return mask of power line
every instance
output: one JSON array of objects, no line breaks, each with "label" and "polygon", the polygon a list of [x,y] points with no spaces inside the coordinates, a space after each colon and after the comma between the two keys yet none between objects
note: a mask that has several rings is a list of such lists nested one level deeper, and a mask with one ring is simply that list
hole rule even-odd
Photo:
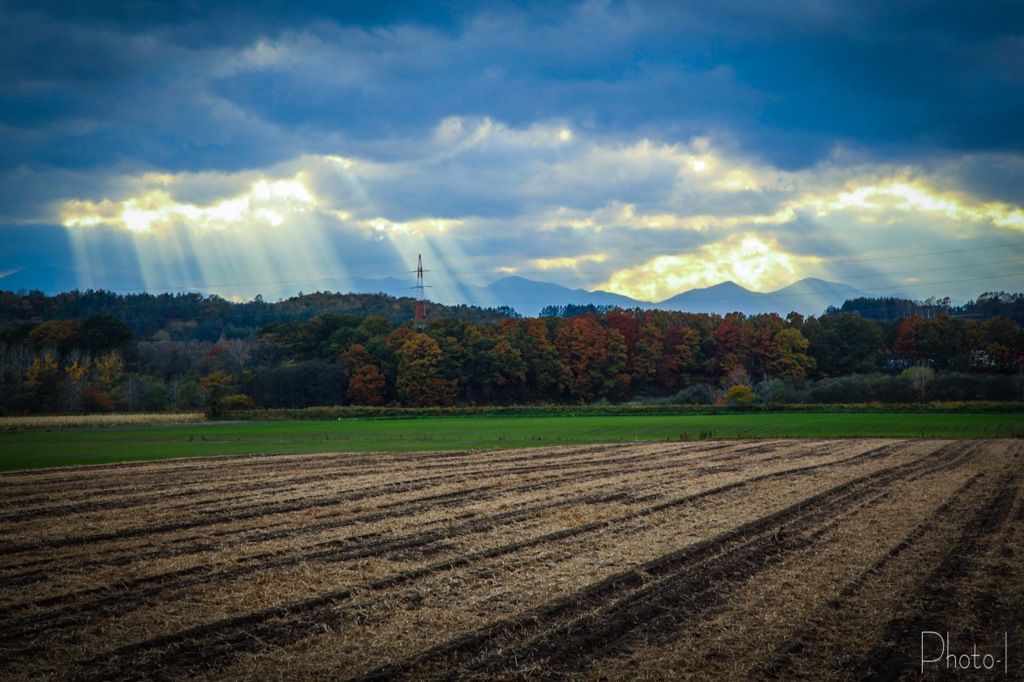
[{"label": "power line", "polygon": [[930,252],[891,255],[887,256],[875,256],[867,258],[849,259],[826,259],[819,261],[819,263],[828,264],[836,264],[870,262],[886,260],[904,259],[943,255],[960,254],[986,250],[999,249],[1009,249],[1017,247],[1024,247],[1024,242],[1016,242],[1014,243],[997,244],[988,246]]},{"label": "power line", "polygon": [[[134,291],[143,292],[158,289],[168,291],[208,289],[226,289],[244,287],[289,285],[344,281],[356,278],[364,278],[375,279],[407,277],[410,271],[403,270],[394,272],[351,273],[341,276],[251,282],[213,283],[204,283],[200,285],[174,285],[160,284],[143,287],[121,288],[120,291],[130,292]],[[859,263],[918,258],[932,256],[959,254],[996,249],[1010,249],[1024,246],[1024,242],[1015,242],[971,248],[851,259],[841,258],[819,260],[816,264],[833,265]],[[962,267],[985,267],[1020,262],[1016,260],[989,263],[949,266],[916,271],[908,271],[887,275],[892,277],[944,269],[956,269]],[[459,270],[463,275],[492,275],[497,274],[492,270]],[[540,274],[550,272],[549,270],[517,270],[516,274]],[[878,275],[849,275],[843,279],[861,279]],[[590,270],[577,272],[581,274],[597,274]],[[59,291],[53,289],[43,291]]]},{"label": "power line", "polygon": [[[152,285],[145,287],[119,288],[120,292],[149,292],[155,290],[200,292],[200,290],[227,289],[242,287],[262,287],[348,281],[355,278],[368,278],[372,279],[408,277],[409,271],[373,273],[376,277],[355,273],[340,276],[254,282],[206,283],[199,286],[184,286]],[[823,260],[818,263],[833,265],[883,261],[900,259],[904,260],[932,256],[969,253],[997,249],[1011,249],[1024,246],[1024,241],[960,249],[853,259],[836,258]],[[877,273],[843,276],[844,280],[884,277],[894,279],[922,272],[933,272],[941,270],[955,270],[963,268],[980,268],[1019,263],[1019,258],[1014,260],[975,264],[961,264],[892,273]],[[890,291],[895,288],[918,288],[926,286],[938,287],[949,284],[998,279],[1019,276],[1014,274],[948,280],[925,283],[880,286],[857,289],[864,292],[877,291]],[[763,294],[785,297],[816,296],[831,294],[846,294],[850,292],[836,290],[782,294],[767,293]],[[740,300],[738,296],[703,298],[706,301]],[[538,274],[546,270],[518,271]],[[476,274],[486,273],[494,275],[494,271],[475,271]],[[47,289],[43,292],[59,292],[64,290]],[[543,301],[528,301],[535,304]],[[463,274],[474,274],[463,270]]]},{"label": "power line", "polygon": [[[203,289],[217,289],[260,286],[272,286],[294,284],[305,284],[321,282],[346,281],[355,278],[379,279],[408,275],[408,271],[381,273],[381,277],[374,278],[357,275],[289,280],[283,280],[256,282],[207,283],[200,286],[184,285],[153,285],[146,287],[119,288],[120,292],[146,292],[154,290],[173,291],[189,291]],[[881,277],[897,278],[923,272],[933,272],[941,270],[954,270],[964,268],[979,268],[1022,263],[1022,259],[1016,259],[983,263],[962,264],[929,268],[920,270],[901,271],[894,273],[875,273],[859,275],[844,275],[843,280],[861,279]],[[935,285],[967,281],[972,280],[950,280],[945,282],[936,282]],[[863,261],[836,261],[835,263],[867,262],[875,259],[867,259]],[[963,253],[961,252],[937,252],[930,254],[919,254],[919,256],[928,255],[938,255],[942,253]],[[987,279],[1014,276],[1014,274],[987,277],[981,279]],[[967,249],[962,252],[978,251],[983,249]],[[59,293],[64,290],[48,289],[42,291],[55,291]],[[906,256],[893,256],[885,259],[902,258]],[[874,289],[878,290],[892,288],[887,286]],[[896,286],[919,286],[917,285],[892,285]],[[789,294],[794,296],[811,294]]]},{"label": "power line", "polygon": [[[1024,263],[1021,258],[1016,258],[1011,260],[986,263],[980,263],[967,265],[963,264],[939,267],[933,267],[921,270],[911,271],[902,271],[899,276],[903,276],[927,272],[932,272],[944,270],[952,270],[961,269],[966,267],[975,268],[981,268],[1001,265],[1020,264]],[[844,276],[843,280],[862,279],[880,276],[876,274],[865,274],[859,275]]]}]

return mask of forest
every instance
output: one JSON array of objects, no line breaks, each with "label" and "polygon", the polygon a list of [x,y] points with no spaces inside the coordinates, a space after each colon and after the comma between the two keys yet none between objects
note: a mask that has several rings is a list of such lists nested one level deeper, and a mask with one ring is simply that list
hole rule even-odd
[{"label": "forest", "polygon": [[541,318],[520,318],[513,310],[431,305],[427,322],[412,322],[414,300],[377,294],[306,293],[274,304],[257,299],[239,303],[197,294],[117,294],[100,290],[52,295],[0,291],[0,414],[127,412],[205,409],[212,416],[234,409],[299,408],[322,405],[427,406],[656,402],[688,404],[813,403],[908,403],[930,401],[1021,400],[1024,389],[1024,337],[1019,320],[1024,294],[989,293],[954,309],[947,301],[907,302],[891,299],[860,299],[816,317],[730,314],[724,316],[656,310],[549,306]]}]

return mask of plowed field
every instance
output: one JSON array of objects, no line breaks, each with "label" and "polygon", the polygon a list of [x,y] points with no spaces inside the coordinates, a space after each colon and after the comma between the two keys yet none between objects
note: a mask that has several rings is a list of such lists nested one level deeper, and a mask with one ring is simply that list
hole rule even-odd
[{"label": "plowed field", "polygon": [[1024,441],[864,440],[667,442],[476,452],[231,457],[102,465],[0,474],[0,679],[467,679],[944,679],[953,674],[948,658],[939,661],[940,636],[955,665],[972,662],[963,679],[1024,679]]}]

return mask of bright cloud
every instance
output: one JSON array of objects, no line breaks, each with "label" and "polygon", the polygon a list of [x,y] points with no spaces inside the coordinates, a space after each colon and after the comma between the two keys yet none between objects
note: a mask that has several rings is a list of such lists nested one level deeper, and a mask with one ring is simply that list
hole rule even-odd
[{"label": "bright cloud", "polygon": [[447,154],[456,154],[475,148],[490,146],[509,148],[524,148],[557,147],[573,142],[573,130],[560,124],[536,124],[526,129],[516,129],[488,118],[479,119],[457,116],[452,116],[442,121],[434,131],[434,142]]},{"label": "bright cloud", "polygon": [[[499,273],[535,274],[572,287],[601,287],[614,279],[649,298],[721,278],[768,288],[808,274],[881,290],[890,285],[920,286],[909,293],[975,296],[987,287],[1015,288],[1023,274],[1012,263],[1024,237],[1024,139],[1017,121],[1024,99],[1017,11],[987,23],[970,4],[884,3],[762,3],[739,12],[730,4],[583,1],[521,8],[514,3],[365,3],[356,12],[344,3],[288,9],[193,2],[185,18],[146,2],[127,14],[96,3],[74,13],[60,3],[24,3],[0,14],[1,95],[0,232],[0,271],[61,271],[65,281],[124,288],[186,285],[233,296],[244,282],[265,293],[341,287],[339,275],[375,277],[407,272],[421,252],[436,277],[483,285]],[[35,248],[21,231],[66,226],[52,247]],[[136,257],[139,267],[104,280],[98,275]]]},{"label": "bright cloud", "polygon": [[780,288],[800,277],[804,265],[817,261],[813,258],[799,257],[781,250],[776,240],[762,238],[750,232],[703,246],[696,253],[659,256],[641,265],[614,273],[600,288],[642,300],[660,301],[686,290],[711,286],[726,281],[732,281],[752,290],[768,290]]},{"label": "bright cloud", "polygon": [[[864,258],[904,250],[904,261],[887,261],[858,285],[916,284],[906,270],[929,272],[929,263],[915,255],[958,248],[964,239],[991,240],[996,228],[1024,229],[1024,211],[1010,203],[978,201],[968,193],[936,190],[949,184],[947,164],[941,177],[931,177],[926,169],[830,159],[810,169],[789,172],[746,157],[705,137],[671,145],[644,138],[630,142],[582,133],[556,121],[519,128],[488,119],[449,116],[422,139],[385,142],[361,155],[305,155],[267,169],[225,174],[150,173],[121,179],[118,198],[75,198],[60,204],[60,219],[74,234],[83,265],[103,256],[84,247],[90,229],[105,226],[133,236],[143,270],[160,273],[150,279],[171,283],[179,276],[192,282],[286,282],[324,272],[324,288],[338,288],[338,272],[369,277],[405,272],[420,253],[429,260],[437,284],[486,284],[498,273],[537,274],[569,286],[606,289],[645,300],[661,300],[686,290],[731,280],[754,290],[777,289],[805,276],[864,279]],[[208,274],[174,269],[169,259],[195,260]],[[854,264],[819,268],[829,262]]]},{"label": "bright cloud", "polygon": [[883,211],[910,213],[937,214],[954,221],[988,222],[998,227],[1024,229],[1024,209],[1001,202],[977,202],[965,197],[936,192],[923,183],[894,180],[878,184],[857,186],[828,198],[810,198],[803,202],[806,206],[816,208],[821,215],[836,211],[859,211],[871,214]]},{"label": "bright cloud", "polygon": [[[311,188],[312,176],[303,169],[283,177],[275,173],[205,174],[198,178],[190,174],[151,173],[121,180],[122,192],[135,193],[123,199],[77,199],[62,202],[59,219],[70,231],[72,248],[80,271],[86,274],[82,287],[91,287],[113,257],[98,245],[113,238],[123,245],[117,259],[133,258],[147,289],[201,289],[236,298],[272,291],[279,292],[282,281],[299,285],[329,280],[336,285],[344,283],[345,265],[338,260],[330,228],[339,224],[338,211],[320,202]],[[310,170],[322,171],[323,163],[310,165]]]},{"label": "bright cloud", "polygon": [[599,232],[605,229],[612,228],[627,230],[676,231],[680,230],[702,232],[715,228],[728,228],[744,225],[760,225],[788,223],[795,219],[796,215],[793,204],[785,204],[772,214],[746,214],[742,213],[717,215],[709,214],[687,215],[683,213],[637,213],[636,205],[613,202],[598,210],[587,212],[560,207],[546,215],[541,225],[548,230],[562,227]]},{"label": "bright cloud", "polygon": [[[241,195],[220,200],[205,206],[176,201],[166,189],[151,190],[119,202],[105,199],[99,202],[80,200],[65,201],[61,209],[61,221],[66,227],[77,228],[104,225],[121,228],[136,233],[147,233],[181,226],[201,230],[244,230],[256,223],[276,227],[281,225],[289,214],[308,211],[316,207],[316,201],[303,182],[300,175],[292,179],[278,180],[262,179],[252,184],[248,191]],[[166,183],[168,178],[156,176]]]},{"label": "bright cloud", "polygon": [[534,259],[528,263],[531,266],[543,270],[565,270],[578,268],[582,265],[593,263],[599,264],[605,262],[608,258],[607,254],[588,254],[574,257],[542,258]]},{"label": "bright cloud", "polygon": [[370,220],[360,221],[359,225],[380,235],[394,238],[406,235],[415,235],[420,237],[441,235],[449,230],[465,224],[465,220],[450,220],[434,218],[428,218],[404,222],[394,222],[382,217],[377,217]]}]

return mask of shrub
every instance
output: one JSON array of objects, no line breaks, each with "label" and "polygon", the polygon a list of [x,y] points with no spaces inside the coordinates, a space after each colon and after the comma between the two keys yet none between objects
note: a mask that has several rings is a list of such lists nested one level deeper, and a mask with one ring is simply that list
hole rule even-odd
[{"label": "shrub", "polygon": [[746,385],[737,385],[728,389],[725,397],[730,405],[745,406],[752,404],[756,398],[756,395],[751,387]]},{"label": "shrub", "polygon": [[709,385],[702,383],[698,383],[690,386],[676,393],[668,402],[672,404],[697,405],[710,405],[714,404],[715,398],[715,390]]},{"label": "shrub", "polygon": [[866,403],[874,402],[891,403],[906,403],[918,401],[912,382],[907,377],[892,377],[881,374],[860,375],[859,374],[820,380],[807,391],[806,396],[808,402],[823,404]]},{"label": "shrub", "polygon": [[250,396],[243,394],[234,394],[223,399],[222,403],[223,409],[231,411],[236,410],[246,410],[255,409],[256,405],[254,401]]}]

